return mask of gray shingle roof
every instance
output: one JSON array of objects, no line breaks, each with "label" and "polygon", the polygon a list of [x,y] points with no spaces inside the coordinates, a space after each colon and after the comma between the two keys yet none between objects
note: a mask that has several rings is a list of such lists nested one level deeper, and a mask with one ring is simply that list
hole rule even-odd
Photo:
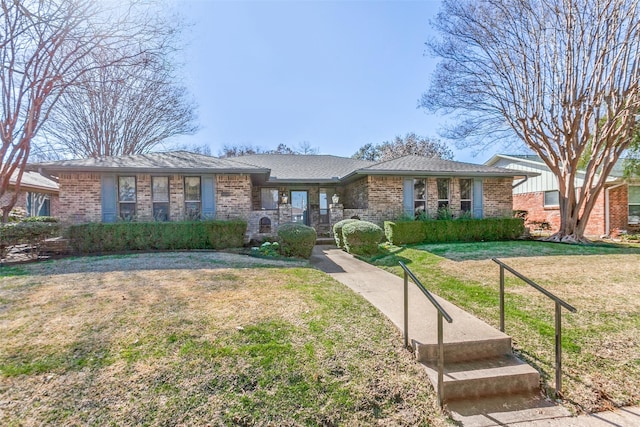
[{"label": "gray shingle roof", "polygon": [[76,171],[148,173],[246,173],[264,175],[268,182],[311,183],[336,183],[363,175],[420,175],[443,176],[521,176],[523,172],[488,166],[417,156],[407,156],[383,162],[375,162],[329,155],[256,154],[232,158],[219,158],[182,151],[162,153],[154,153],[126,156],[96,158],[39,163],[29,165],[30,170],[43,170],[52,174],[68,171]]},{"label": "gray shingle roof", "polygon": [[158,153],[111,157],[106,157],[38,163],[29,166],[31,170],[43,169],[50,172],[78,171],[117,172],[147,172],[152,171],[156,172],[187,173],[256,173],[269,174],[267,169],[228,159],[224,159],[182,151]]},{"label": "gray shingle roof", "polygon": [[392,174],[396,175],[400,174],[417,175],[448,176],[501,176],[510,177],[522,175],[522,171],[518,171],[501,168],[475,164],[411,155],[409,155],[391,160],[382,162],[354,171],[355,174]]},{"label": "gray shingle roof", "polygon": [[[32,189],[56,192],[58,191],[58,183],[44,176],[37,172],[25,170],[22,176],[21,183],[21,190],[26,191]],[[18,173],[16,170],[12,175],[10,179],[10,184],[14,186],[17,180]]]},{"label": "gray shingle roof", "polygon": [[256,155],[248,155],[234,158],[236,161],[271,169],[269,182],[338,182],[342,178],[350,174],[355,170],[373,165],[374,162],[330,155],[258,154]]}]

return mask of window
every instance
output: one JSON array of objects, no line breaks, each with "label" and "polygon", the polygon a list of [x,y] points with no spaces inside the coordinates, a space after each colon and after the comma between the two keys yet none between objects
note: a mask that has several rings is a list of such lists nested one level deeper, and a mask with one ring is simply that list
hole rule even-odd
[{"label": "window", "polygon": [[414,215],[416,218],[421,217],[426,215],[426,179],[422,178],[415,178],[414,181]]},{"label": "window", "polygon": [[557,190],[554,190],[550,191],[545,191],[544,196],[544,207],[555,207],[559,206],[559,191]]},{"label": "window", "polygon": [[26,216],[50,216],[50,195],[46,194],[40,193],[27,192],[26,207]]},{"label": "window", "polygon": [[201,177],[185,177],[184,180],[185,213],[185,217],[192,220],[201,218]]},{"label": "window", "polygon": [[278,208],[278,196],[279,194],[277,189],[271,188],[261,188],[261,208],[265,210],[274,210]]},{"label": "window", "polygon": [[450,179],[446,178],[438,178],[437,181],[438,203],[438,209],[445,209],[449,208],[449,191]]},{"label": "window", "polygon": [[460,208],[461,212],[471,212],[472,204],[472,193],[473,183],[472,179],[460,179]]},{"label": "window", "polygon": [[136,178],[133,176],[120,176],[118,179],[118,204],[120,218],[124,220],[131,220],[135,219],[136,213]]},{"label": "window", "polygon": [[152,177],[152,192],[153,214],[154,219],[158,221],[168,221],[169,217],[169,177]]},{"label": "window", "polygon": [[631,184],[628,188],[628,224],[640,224],[640,186],[631,186]]}]

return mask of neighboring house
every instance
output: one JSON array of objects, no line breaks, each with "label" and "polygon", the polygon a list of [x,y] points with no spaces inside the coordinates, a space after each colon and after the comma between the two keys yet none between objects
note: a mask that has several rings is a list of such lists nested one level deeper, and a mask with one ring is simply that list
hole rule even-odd
[{"label": "neighboring house", "polygon": [[[503,167],[528,173],[537,172],[539,176],[532,177],[523,182],[516,182],[513,191],[513,206],[515,210],[527,211],[527,222],[534,227],[546,222],[550,227],[551,232],[558,231],[560,223],[558,180],[555,176],[539,157],[534,155],[509,155],[497,154],[484,164],[494,167]],[[622,166],[617,165],[607,179],[605,188],[599,196],[589,218],[585,231],[585,235],[592,236],[601,236],[614,234],[622,230],[634,232],[640,230],[640,181],[624,179]],[[581,187],[583,183],[584,173],[579,172],[576,182],[576,186]]]},{"label": "neighboring house", "polygon": [[[26,216],[56,216],[58,207],[58,186],[57,182],[44,176],[37,172],[31,171],[24,171],[22,176],[19,194],[13,209],[19,208],[25,210]],[[0,199],[0,208],[8,205],[15,192],[15,186],[18,173],[16,170],[13,174],[10,180],[9,190]]]},{"label": "neighboring house", "polygon": [[60,189],[60,218],[67,222],[112,222],[120,219],[155,220],[178,220],[192,218],[245,219],[249,222],[247,238],[259,238],[273,235],[280,223],[299,222],[315,227],[320,235],[329,235],[333,224],[345,218],[357,217],[380,224],[385,220],[422,214],[433,217],[439,209],[448,208],[455,217],[465,213],[476,218],[510,216],[512,212],[512,183],[515,177],[524,177],[526,173],[493,167],[413,156],[378,163],[326,155],[254,155],[223,159],[186,152],[170,152],[106,158],[61,161],[31,165],[31,170],[39,170],[58,177]]}]

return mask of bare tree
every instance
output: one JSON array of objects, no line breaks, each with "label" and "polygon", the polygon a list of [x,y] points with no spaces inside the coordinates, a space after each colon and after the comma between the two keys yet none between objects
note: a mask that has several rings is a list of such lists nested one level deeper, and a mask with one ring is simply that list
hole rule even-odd
[{"label": "bare tree", "polygon": [[248,144],[242,145],[224,145],[222,149],[219,153],[219,157],[236,157],[245,155],[262,154],[304,154],[308,155],[313,154],[317,154],[319,150],[318,148],[311,147],[310,142],[304,141],[294,148],[292,148],[281,142],[275,149],[266,149],[261,147]]},{"label": "bare tree", "polygon": [[[176,135],[193,134],[196,130],[194,105],[187,97],[185,88],[176,84],[177,79],[172,70],[167,45],[160,40],[159,45],[141,61],[126,67],[114,67],[102,66],[84,74],[75,85],[66,90],[43,130],[56,146],[78,158],[139,154],[148,152],[162,142]],[[104,55],[98,50],[87,61],[105,66],[111,59],[111,55]]]},{"label": "bare tree", "polygon": [[[147,23],[134,23],[130,21],[130,9],[119,7],[110,13],[102,9],[103,3],[86,0],[26,0],[22,1],[0,0],[0,53],[2,68],[0,75],[2,109],[0,119],[0,198],[7,193],[11,177],[17,170],[17,180],[13,196],[2,209],[4,222],[8,217],[9,212],[16,202],[24,169],[30,153],[32,141],[43,125],[62,94],[86,73],[95,68],[133,63],[145,53],[147,46],[144,42],[149,29]],[[107,64],[96,64],[90,61],[90,54],[99,48],[105,52],[127,52],[125,56],[113,55]],[[124,46],[136,46],[139,48],[122,50]]]},{"label": "bare tree", "polygon": [[[485,143],[501,136],[515,135],[541,157],[559,180],[561,224],[559,231],[551,239],[559,241],[584,241],[584,232],[588,218],[613,166],[630,143],[640,102],[640,14],[638,0],[445,0],[434,24],[442,38],[429,44],[434,54],[442,58],[434,74],[430,89],[423,95],[422,105],[430,109],[459,114],[459,123],[448,135],[473,143]],[[580,158],[587,158],[583,185],[577,189],[576,180]]]},{"label": "bare tree", "polygon": [[403,137],[397,136],[391,141],[386,141],[376,145],[370,143],[363,146],[352,156],[354,158],[373,161],[385,161],[408,155],[416,155],[433,158],[452,159],[453,155],[452,151],[443,143],[437,140],[432,140],[426,137],[419,136],[412,132],[407,134]]}]

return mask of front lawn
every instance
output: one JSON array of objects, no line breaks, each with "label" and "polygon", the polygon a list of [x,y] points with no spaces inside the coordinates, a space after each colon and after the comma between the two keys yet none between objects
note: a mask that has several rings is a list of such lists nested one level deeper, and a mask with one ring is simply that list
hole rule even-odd
[{"label": "front lawn", "polygon": [[[489,242],[471,243],[419,245],[408,247],[388,247],[388,253],[369,261],[401,276],[398,261],[403,260],[428,289],[495,326],[499,326],[499,266],[490,260],[495,256],[577,308],[578,312],[573,314],[563,309],[563,383],[565,402],[579,411],[592,412],[618,406],[640,404],[640,249],[631,247],[599,246],[583,246],[536,242]],[[512,336],[515,347],[525,359],[541,370],[547,387],[554,387],[554,303],[506,271],[506,333]]]},{"label": "front lawn", "polygon": [[426,375],[410,353],[402,348],[400,335],[392,324],[360,297],[322,273],[302,264],[215,253],[165,253],[127,256],[79,258],[9,268],[0,266],[0,425],[438,425],[446,424]]}]

